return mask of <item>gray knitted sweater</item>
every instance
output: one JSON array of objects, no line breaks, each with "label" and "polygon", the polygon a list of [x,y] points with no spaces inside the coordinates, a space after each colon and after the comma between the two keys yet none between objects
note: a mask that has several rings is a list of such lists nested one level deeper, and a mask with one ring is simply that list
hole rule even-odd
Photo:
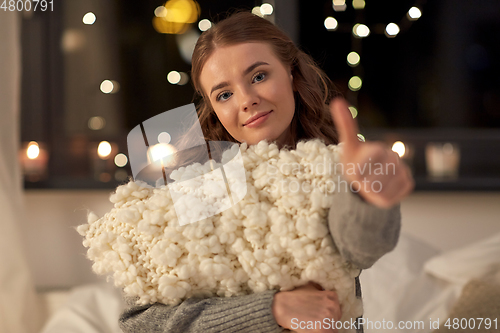
[{"label": "gray knitted sweater", "polygon": [[[205,299],[190,298],[175,306],[158,303],[145,305],[135,305],[137,297],[124,297],[127,307],[119,319],[120,328],[126,333],[178,332],[183,333],[199,332],[208,333],[222,332],[229,333],[238,332],[267,333],[284,331],[282,327],[278,325],[272,313],[272,306],[275,290],[265,292],[228,298],[216,297]],[[369,204],[362,200],[360,196],[349,192],[340,192],[329,212],[329,224],[330,234],[341,255],[361,269],[369,268],[382,256],[393,249],[397,243],[399,237],[401,216],[399,204],[390,209],[382,209]],[[356,295],[361,298],[361,292],[357,278],[357,286]]]}]

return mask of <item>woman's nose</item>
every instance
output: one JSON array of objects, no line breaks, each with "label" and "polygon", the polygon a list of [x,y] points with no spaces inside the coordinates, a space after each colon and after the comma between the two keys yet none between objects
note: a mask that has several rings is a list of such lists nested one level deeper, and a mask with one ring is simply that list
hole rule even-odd
[{"label": "woman's nose", "polygon": [[257,93],[257,92],[252,89],[241,89],[240,93],[241,99],[241,107],[243,111],[247,111],[256,106],[260,103],[260,99],[258,94]]}]

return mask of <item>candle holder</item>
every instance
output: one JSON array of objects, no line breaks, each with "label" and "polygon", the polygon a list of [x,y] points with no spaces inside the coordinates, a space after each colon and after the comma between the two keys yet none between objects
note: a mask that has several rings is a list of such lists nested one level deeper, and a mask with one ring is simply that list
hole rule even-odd
[{"label": "candle holder", "polygon": [[425,155],[426,157],[426,163],[428,178],[431,181],[453,181],[457,180],[459,175],[460,153],[460,148],[457,143],[447,142],[441,143],[431,142],[426,145]]},{"label": "candle holder", "polygon": [[49,157],[45,144],[36,142],[35,140],[30,142],[24,142],[21,146],[19,153],[19,158],[23,173],[26,180],[30,182],[37,182],[46,179],[48,175],[47,170],[48,161]]}]

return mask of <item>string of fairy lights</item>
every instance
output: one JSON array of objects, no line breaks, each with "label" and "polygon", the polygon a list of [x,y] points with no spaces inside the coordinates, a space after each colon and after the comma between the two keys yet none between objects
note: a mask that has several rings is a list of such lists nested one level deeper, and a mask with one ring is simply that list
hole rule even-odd
[{"label": "string of fairy lights", "polygon": [[[363,82],[360,52],[362,48],[362,40],[372,34],[383,34],[388,38],[394,38],[409,29],[413,22],[418,20],[422,15],[422,3],[418,2],[409,9],[399,23],[391,22],[387,24],[374,24],[371,28],[363,23],[363,12],[366,4],[364,0],[353,0],[351,4],[353,9],[357,12],[355,23],[341,24],[332,16],[325,17],[324,26],[328,31],[345,32],[352,34],[351,45],[351,52],[348,53],[346,59],[348,65],[353,68],[353,75],[348,81],[348,87],[351,92],[351,103],[357,106],[357,93],[362,88]],[[338,13],[343,12],[347,10],[348,5],[346,0],[332,0],[332,6],[334,11]],[[350,110],[354,118],[359,114],[356,106],[351,106]]]}]

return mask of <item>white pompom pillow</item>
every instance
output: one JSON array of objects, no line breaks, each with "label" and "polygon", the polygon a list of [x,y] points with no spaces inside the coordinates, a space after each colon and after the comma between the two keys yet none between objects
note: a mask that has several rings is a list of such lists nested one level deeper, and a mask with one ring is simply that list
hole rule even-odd
[{"label": "white pompom pillow", "polygon": [[[327,220],[328,210],[338,191],[334,190],[339,178],[337,167],[329,170],[325,167],[338,165],[340,146],[326,145],[317,139],[298,143],[295,150],[279,150],[276,145],[263,141],[253,147],[242,143],[239,147],[245,170],[247,192],[243,199],[221,213],[187,225],[180,225],[169,188],[165,186],[155,188],[139,181],[120,186],[110,198],[115,207],[101,218],[90,212],[87,223],[78,227],[78,232],[85,237],[83,243],[88,249],[87,257],[94,262],[93,269],[96,274],[113,274],[114,283],[130,296],[138,296],[140,304],[159,302],[166,304],[176,304],[189,297],[228,297],[253,293],[274,289],[286,291],[313,280],[327,290],[336,290],[340,300],[343,320],[352,320],[362,315],[362,303],[355,295],[355,278],[360,271],[340,256],[329,234]],[[173,179],[182,180],[183,173],[206,174],[211,172],[210,163],[180,169],[171,174]],[[201,196],[199,200],[210,200]]]}]

